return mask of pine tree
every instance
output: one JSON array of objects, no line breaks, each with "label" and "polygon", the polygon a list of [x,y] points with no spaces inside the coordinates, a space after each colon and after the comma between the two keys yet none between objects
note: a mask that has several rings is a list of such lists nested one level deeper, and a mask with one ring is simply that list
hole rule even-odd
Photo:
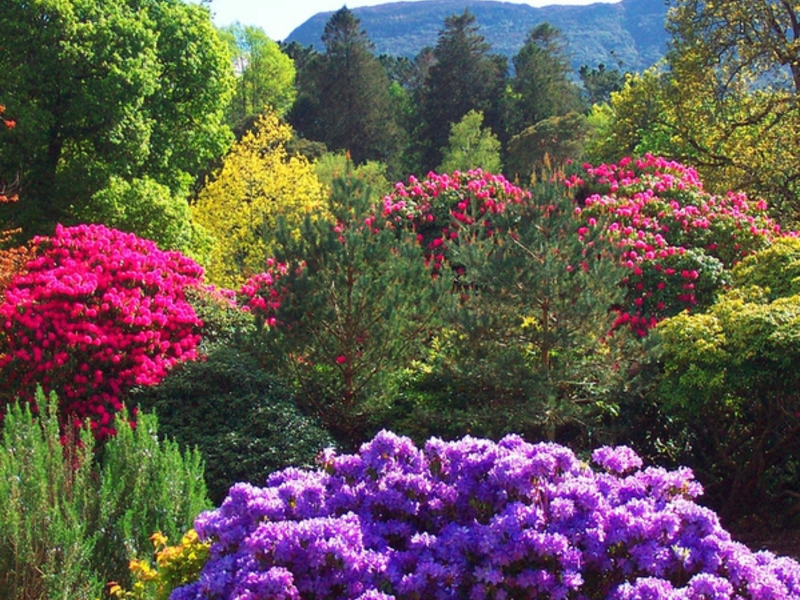
[{"label": "pine tree", "polygon": [[423,161],[426,169],[432,169],[442,161],[442,149],[447,145],[452,123],[458,123],[470,110],[483,111],[486,125],[497,134],[500,130],[500,106],[505,83],[506,63],[505,58],[490,54],[491,47],[479,32],[479,27],[473,14],[466,10],[463,14],[447,17],[433,53],[435,61],[430,69],[421,93],[421,110],[425,128],[424,136],[427,147]]},{"label": "pine tree", "polygon": [[344,445],[354,446],[364,439],[383,403],[389,401],[384,386],[390,374],[407,367],[411,360],[419,356],[421,346],[429,337],[441,304],[450,295],[444,278],[434,279],[424,261],[415,233],[397,229],[381,216],[381,208],[372,204],[369,188],[363,180],[347,174],[334,182],[329,207],[337,225],[308,218],[296,236],[284,226],[278,233],[280,251],[276,255],[276,264],[285,266],[275,279],[274,290],[279,290],[280,300],[263,331],[263,356],[268,357],[270,366],[297,388],[299,401]]},{"label": "pine tree", "polygon": [[546,22],[531,29],[525,44],[513,58],[515,74],[511,81],[511,87],[514,93],[510,111],[509,126],[510,133],[518,133],[524,129],[548,117],[559,116],[581,108],[580,90],[577,85],[570,80],[571,67],[566,50],[566,43],[560,31]]},{"label": "pine tree", "polygon": [[330,150],[348,150],[354,162],[359,164],[369,159],[387,161],[396,154],[399,136],[397,126],[391,117],[390,82],[386,71],[373,52],[373,46],[357,18],[345,7],[335,13],[326,24],[322,40],[326,48],[325,52],[312,57],[298,79],[301,91],[297,110],[292,113],[291,121],[302,136],[324,142]]}]

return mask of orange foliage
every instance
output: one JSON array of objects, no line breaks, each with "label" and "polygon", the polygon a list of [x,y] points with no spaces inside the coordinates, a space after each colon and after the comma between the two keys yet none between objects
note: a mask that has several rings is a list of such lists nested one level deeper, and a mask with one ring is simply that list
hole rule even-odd
[{"label": "orange foliage", "polygon": [[[6,288],[15,275],[20,272],[31,253],[30,247],[22,247],[5,249],[11,239],[20,230],[10,229],[0,229],[0,299],[1,301]],[[0,203],[8,203],[17,201],[17,194],[10,194],[6,188],[0,188]],[[11,130],[16,124],[15,120],[7,119],[4,115],[5,107],[0,104],[0,123]]]}]

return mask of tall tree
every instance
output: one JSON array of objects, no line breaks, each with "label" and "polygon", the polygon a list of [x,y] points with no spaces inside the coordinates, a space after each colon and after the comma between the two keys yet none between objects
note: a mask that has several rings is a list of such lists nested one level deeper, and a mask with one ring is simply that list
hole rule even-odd
[{"label": "tall tree", "polygon": [[290,227],[297,228],[306,214],[323,212],[324,200],[324,188],[315,175],[313,168],[303,156],[289,156],[285,146],[292,136],[291,128],[280,121],[274,113],[264,113],[224,159],[222,166],[200,193],[192,209],[193,219],[215,238],[207,263],[209,281],[229,287],[239,285],[248,277],[265,269],[268,259],[274,251],[274,232],[279,214],[286,219]]},{"label": "tall tree", "polygon": [[[222,123],[222,115],[231,93],[232,71],[225,48],[212,24],[208,8],[175,0],[154,0],[144,3],[132,0],[84,2],[80,0],[40,1],[4,4],[4,40],[0,50],[0,99],[19,126],[7,134],[0,152],[0,180],[19,180],[19,201],[10,215],[29,235],[51,231],[54,223],[77,221],[76,208],[86,208],[96,193],[106,188],[114,176],[128,181],[149,178],[165,188],[176,202],[184,202],[192,182],[209,160],[223,153],[231,135]],[[80,218],[92,218],[91,208]]]},{"label": "tall tree", "polygon": [[796,3],[770,0],[717,2],[678,0],[670,13],[668,27],[674,38],[664,67],[629,79],[621,92],[612,95],[613,117],[605,133],[606,141],[598,145],[604,160],[620,148],[660,154],[695,165],[710,190],[720,194],[734,188],[767,199],[771,207],[781,218],[796,221],[800,216],[797,200],[800,188],[800,107],[797,96],[800,91],[800,13]]},{"label": "tall tree", "polygon": [[566,42],[559,30],[548,23],[541,23],[531,30],[524,45],[512,59],[515,70],[515,74],[511,81],[512,96],[508,126],[511,134],[515,134],[546,118],[563,115],[581,108],[580,88],[570,79],[571,68],[566,49]]},{"label": "tall tree", "polygon": [[348,150],[356,165],[368,159],[384,161],[390,160],[397,150],[398,130],[391,116],[390,82],[386,71],[373,52],[373,46],[358,20],[345,6],[335,13],[326,24],[322,40],[325,45],[325,52],[312,57],[299,79],[302,98],[291,118],[293,126],[305,137],[322,141],[332,150]]},{"label": "tall tree", "polygon": [[701,0],[675,0],[673,9],[668,16],[668,29],[673,36],[672,44],[675,52],[682,53],[700,48],[709,56],[713,56],[721,90],[725,82],[757,75],[760,86],[792,92],[796,97],[800,92],[800,5],[786,0],[729,0],[725,2],[712,2]]},{"label": "tall tree", "polygon": [[230,125],[234,127],[246,119],[269,109],[282,116],[290,109],[296,97],[295,80],[296,72],[293,60],[283,52],[278,44],[270,39],[262,29],[254,26],[247,26],[237,23],[221,29],[222,35],[229,45],[237,78],[235,93],[228,110],[227,118]]},{"label": "tall tree", "polygon": [[499,133],[501,105],[507,67],[505,58],[490,54],[491,47],[480,34],[476,17],[466,9],[463,14],[450,16],[445,21],[433,53],[434,62],[431,66],[421,93],[420,105],[425,128],[424,136],[427,147],[423,161],[426,169],[433,168],[442,161],[442,149],[447,145],[452,124],[457,123],[471,110],[483,112],[486,126]]}]

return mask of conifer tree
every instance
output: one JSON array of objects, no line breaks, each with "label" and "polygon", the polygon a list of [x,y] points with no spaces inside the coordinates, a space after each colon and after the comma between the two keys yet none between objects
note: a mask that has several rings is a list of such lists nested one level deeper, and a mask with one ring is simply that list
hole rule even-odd
[{"label": "conifer tree", "polygon": [[369,159],[383,161],[390,160],[396,152],[398,140],[398,129],[391,116],[390,82],[385,69],[373,52],[373,46],[357,18],[345,7],[335,13],[326,24],[322,39],[326,52],[312,56],[299,78],[300,96],[297,109],[290,119],[300,135],[324,142],[330,150],[348,150],[354,162],[359,164]]},{"label": "conifer tree", "polygon": [[509,126],[510,133],[515,134],[532,125],[548,117],[563,115],[581,108],[580,90],[577,85],[570,80],[571,67],[566,50],[566,43],[560,31],[547,23],[542,23],[532,29],[529,33],[525,44],[513,58],[515,74],[511,81],[511,88],[515,94],[510,109]]},{"label": "conifer tree", "polygon": [[[457,268],[461,303],[448,320],[450,335],[442,338],[442,344],[419,388],[423,390],[434,380],[440,389],[424,417],[439,435],[453,435],[465,426],[478,435],[500,435],[513,431],[555,440],[566,430],[585,423],[601,414],[608,389],[614,380],[614,353],[605,339],[614,319],[608,308],[621,297],[618,283],[623,274],[606,241],[579,237],[572,198],[556,183],[540,183],[532,189],[533,200],[507,205],[503,213],[488,213],[459,232],[457,245],[452,246],[451,264]],[[465,404],[458,399],[466,393],[470,399]]]},{"label": "conifer tree", "polygon": [[447,145],[451,124],[459,122],[470,110],[483,111],[485,124],[497,134],[500,130],[500,107],[505,83],[506,63],[505,58],[490,54],[491,47],[479,32],[479,27],[473,14],[466,10],[463,14],[447,17],[433,53],[434,63],[430,69],[421,93],[421,112],[425,127],[424,135],[427,148],[424,159],[424,168],[429,170],[441,162],[443,148]]},{"label": "conifer tree", "polygon": [[277,300],[263,316],[263,355],[271,366],[299,390],[298,399],[344,445],[357,445],[364,437],[386,397],[384,385],[389,374],[407,366],[419,354],[422,343],[428,339],[441,304],[449,295],[445,278],[432,279],[413,231],[398,229],[381,216],[381,207],[373,205],[366,182],[349,174],[334,181],[329,207],[336,224],[307,218],[296,236],[286,227],[279,228],[275,275],[254,295]]}]

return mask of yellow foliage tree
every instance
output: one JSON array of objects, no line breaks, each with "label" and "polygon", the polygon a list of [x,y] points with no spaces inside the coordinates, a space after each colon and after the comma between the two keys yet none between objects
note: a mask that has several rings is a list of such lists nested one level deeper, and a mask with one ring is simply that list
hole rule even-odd
[{"label": "yellow foliage tree", "polygon": [[207,182],[192,210],[192,219],[215,238],[206,263],[208,280],[219,285],[235,287],[242,283],[252,274],[263,271],[274,247],[273,233],[279,217],[284,217],[290,228],[298,227],[307,214],[324,214],[325,189],[316,176],[312,165],[303,156],[289,156],[285,147],[292,135],[291,128],[271,112],[260,117],[251,131],[247,132],[226,157],[219,172]]}]

